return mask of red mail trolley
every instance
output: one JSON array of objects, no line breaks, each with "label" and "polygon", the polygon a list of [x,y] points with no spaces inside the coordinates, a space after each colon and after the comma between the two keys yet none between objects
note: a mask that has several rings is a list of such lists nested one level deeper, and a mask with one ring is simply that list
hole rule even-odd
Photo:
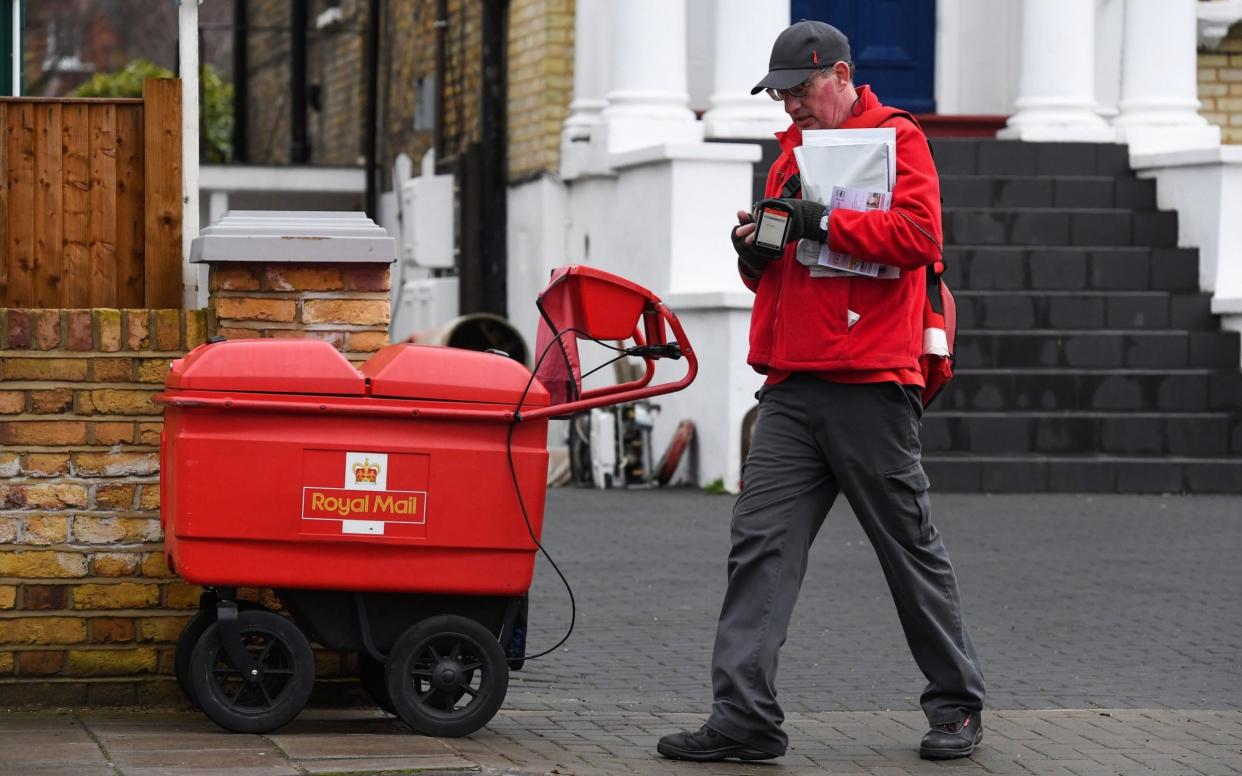
[{"label": "red mail trolley", "polygon": [[[177,641],[176,675],[183,690],[213,721],[232,732],[265,732],[292,721],[309,699],[315,671],[311,642],[358,653],[361,682],[377,703],[421,734],[463,736],[487,724],[504,700],[510,668],[520,668],[525,654],[527,601],[542,524],[547,466],[547,421],[588,409],[681,390],[695,378],[698,362],[677,318],[652,292],[622,278],[587,266],[558,269],[537,302],[541,316],[534,371],[502,354],[411,344],[390,345],[356,368],[325,341],[265,339],[212,341],[174,362],[159,400],[166,406],[161,446],[161,516],[169,567],[189,582],[204,586],[199,610]],[[635,381],[592,390],[582,389],[577,342],[584,340],[633,342],[623,353],[644,359],[647,371]],[[284,614],[236,598],[237,587],[274,588]],[[686,359],[687,369],[681,379],[652,385],[657,358]]]}]

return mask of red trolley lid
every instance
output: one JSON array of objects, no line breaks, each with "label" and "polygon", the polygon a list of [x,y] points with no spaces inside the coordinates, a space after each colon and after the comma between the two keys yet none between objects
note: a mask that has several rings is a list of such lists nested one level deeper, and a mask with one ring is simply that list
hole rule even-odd
[{"label": "red trolley lid", "polygon": [[516,406],[526,391],[522,407],[541,407],[550,403],[547,390],[523,365],[503,355],[446,347],[402,343],[384,347],[362,365],[361,371],[370,381],[370,394],[377,397],[410,398],[503,404]]},{"label": "red trolley lid", "polygon": [[365,395],[365,381],[359,371],[329,343],[316,340],[268,339],[240,339],[201,345],[174,362],[165,382],[168,388],[216,391],[237,391],[296,394],[324,394],[358,396]]}]

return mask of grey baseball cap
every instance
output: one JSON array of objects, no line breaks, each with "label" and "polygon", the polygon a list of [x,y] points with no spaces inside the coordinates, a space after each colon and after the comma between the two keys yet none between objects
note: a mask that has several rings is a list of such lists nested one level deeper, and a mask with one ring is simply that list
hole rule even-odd
[{"label": "grey baseball cap", "polygon": [[769,73],[751,90],[751,94],[756,94],[767,88],[788,89],[798,85],[820,70],[831,67],[838,61],[850,62],[850,49],[848,39],[840,30],[826,23],[812,20],[800,20],[780,33],[773,45],[769,65]]}]

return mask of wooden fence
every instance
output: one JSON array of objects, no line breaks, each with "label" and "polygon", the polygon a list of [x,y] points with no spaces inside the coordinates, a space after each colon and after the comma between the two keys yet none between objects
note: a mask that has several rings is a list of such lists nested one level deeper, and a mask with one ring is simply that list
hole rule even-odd
[{"label": "wooden fence", "polygon": [[142,99],[0,98],[0,307],[55,308],[177,308],[182,306],[181,254],[182,250],[181,83],[175,79],[147,80]]}]

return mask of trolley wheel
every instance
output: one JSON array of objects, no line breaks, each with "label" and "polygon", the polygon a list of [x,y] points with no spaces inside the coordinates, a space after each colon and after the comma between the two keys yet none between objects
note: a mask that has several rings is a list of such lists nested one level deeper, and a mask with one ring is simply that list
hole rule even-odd
[{"label": "trolley wheel", "polygon": [[456,615],[439,615],[427,619],[409,628],[398,640],[391,653],[387,671],[388,690],[401,720],[420,734],[441,737],[461,737],[474,732],[491,720],[504,700],[508,682],[508,669],[505,656],[495,635],[473,619]]},{"label": "trolley wheel", "polygon": [[[176,642],[174,658],[175,677],[182,692],[195,708],[200,708],[194,693],[190,674],[191,654],[197,642],[216,618],[215,600],[213,596],[208,607],[200,608],[183,629]],[[263,609],[261,605],[248,601],[237,601],[239,611]]]},{"label": "trolley wheel", "polygon": [[385,665],[366,654],[359,652],[358,657],[359,681],[363,688],[376,704],[380,708],[387,713],[396,716],[397,712],[388,691]]},{"label": "trolley wheel", "polygon": [[241,733],[264,733],[285,725],[297,715],[309,699],[315,678],[314,657],[307,637],[292,623],[269,610],[252,610],[238,613],[238,626],[245,648],[255,662],[259,672],[257,679],[247,680],[229,658],[222,644],[219,623],[213,621],[192,651],[189,670],[194,695],[204,713],[215,723],[228,730]]},{"label": "trolley wheel", "polygon": [[[359,653],[358,661],[360,682],[364,689],[372,699],[383,711],[394,716],[398,716],[397,710],[389,693],[385,664],[379,662],[365,654]],[[452,703],[456,704],[466,693],[465,689],[459,688],[452,694]],[[474,670],[466,671],[463,684],[469,685],[473,680]]]}]

